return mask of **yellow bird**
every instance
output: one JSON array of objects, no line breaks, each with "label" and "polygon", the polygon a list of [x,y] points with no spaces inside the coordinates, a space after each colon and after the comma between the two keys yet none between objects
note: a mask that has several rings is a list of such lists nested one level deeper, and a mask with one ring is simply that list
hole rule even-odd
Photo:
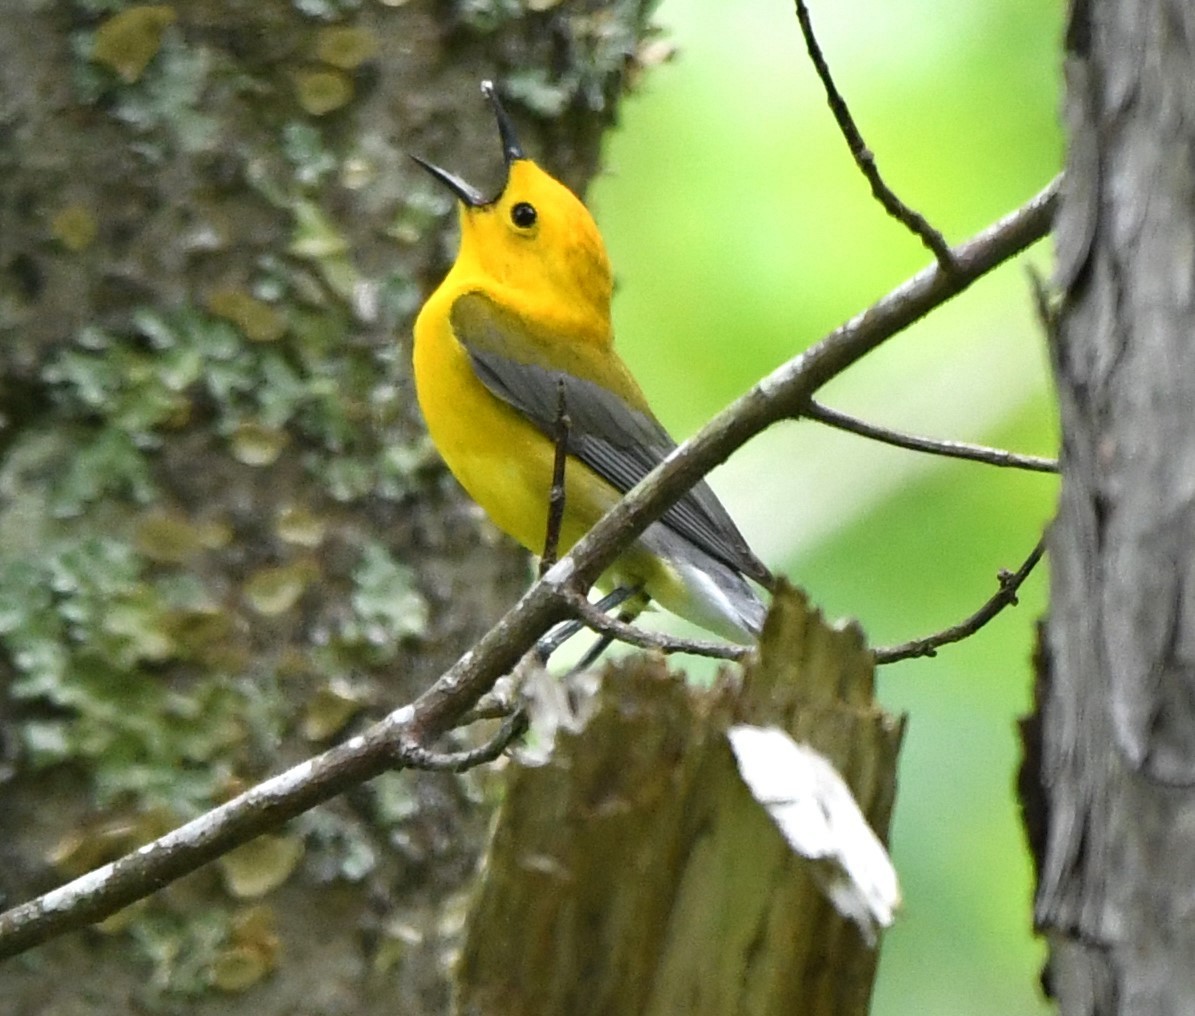
[{"label": "yellow bird", "polygon": [[[414,327],[414,372],[418,399],[431,436],[449,469],[498,526],[533,553],[542,553],[546,536],[561,391],[569,421],[560,552],[566,552],[598,519],[676,447],[614,348],[610,314],[612,275],[603,240],[590,213],[571,191],[526,157],[491,81],[481,86],[495,113],[507,168],[506,185],[490,200],[456,175],[416,157],[416,161],[456,195],[460,203],[460,247],[454,265],[420,311]],[[749,641],[759,633],[765,610],[747,578],[771,588],[772,575],[753,553],[707,483],[693,487],[617,559],[598,584],[628,594],[636,611],[651,600],[707,629],[737,641]]]}]

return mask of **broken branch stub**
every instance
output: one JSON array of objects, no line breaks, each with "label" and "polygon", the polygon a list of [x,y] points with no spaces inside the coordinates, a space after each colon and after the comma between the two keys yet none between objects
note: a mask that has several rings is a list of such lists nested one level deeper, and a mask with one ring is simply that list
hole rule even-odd
[{"label": "broken branch stub", "polygon": [[872,828],[885,839],[892,808],[903,719],[883,713],[874,702],[872,660],[857,626],[830,627],[798,590],[779,589],[756,658],[744,668],[727,668],[711,688],[688,687],[659,657],[637,656],[607,668],[588,717],[576,731],[560,733],[552,759],[537,767],[513,765],[478,890],[469,914],[457,977],[457,1011],[463,1014],[666,1014],[865,1014],[868,1007],[878,954],[826,898],[811,863],[795,855],[739,776],[725,733],[736,722],[781,728],[827,757],[848,782]]}]

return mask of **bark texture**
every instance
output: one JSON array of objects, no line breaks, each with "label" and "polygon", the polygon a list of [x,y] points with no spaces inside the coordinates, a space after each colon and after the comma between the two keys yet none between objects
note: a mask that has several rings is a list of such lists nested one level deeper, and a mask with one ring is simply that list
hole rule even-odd
[{"label": "bark texture", "polygon": [[711,688],[690,688],[658,658],[635,657],[607,671],[576,728],[561,734],[547,765],[515,767],[508,780],[477,897],[471,907],[458,974],[457,1011],[464,1016],[596,1016],[615,1013],[690,1016],[864,1016],[868,1011],[879,953],[829,902],[819,866],[795,854],[741,780],[725,734],[732,723],[781,728],[830,760],[848,783],[871,827],[885,840],[895,798],[896,764],[905,722],[882,711],[874,700],[874,663],[857,626],[830,627],[800,593],[786,586],[777,591],[755,662],[725,671]]},{"label": "bark texture", "polygon": [[1061,411],[1063,480],[1058,516],[1049,538],[1053,589],[1039,666],[1039,766],[1029,757],[1034,773],[1025,803],[1040,868],[1035,917],[1052,945],[1046,983],[1066,1016],[1128,1014],[1164,1016],[1195,1011],[1195,703],[1195,275],[1195,78],[1190,74],[1195,8],[1167,0],[1078,1],[1072,5],[1067,37],[1066,114],[1070,134],[1066,182],[1057,226],[1058,278],[1063,294],[1051,341]]},{"label": "bark texture", "polygon": [[[483,631],[526,581],[525,561],[467,505],[423,438],[407,366],[411,316],[451,256],[452,205],[405,155],[412,150],[491,187],[503,170],[492,118],[477,89],[483,76],[502,80],[527,148],[574,187],[584,186],[644,25],[644,4],[312,0],[139,5],[113,0],[12,0],[0,36],[0,903],[16,902],[113,857],[415,695]],[[482,778],[404,775],[379,780],[107,922],[4,965],[1,1009],[28,1015],[144,1011],[295,1013],[443,1013],[455,931],[453,903],[472,879],[491,798]]]}]

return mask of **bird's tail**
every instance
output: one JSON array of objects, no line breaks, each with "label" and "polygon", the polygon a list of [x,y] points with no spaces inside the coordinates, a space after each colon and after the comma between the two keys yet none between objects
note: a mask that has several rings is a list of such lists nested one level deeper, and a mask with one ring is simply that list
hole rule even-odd
[{"label": "bird's tail", "polygon": [[748,581],[739,573],[667,527],[658,524],[650,527],[641,541],[665,566],[669,576],[663,581],[649,584],[646,592],[664,608],[700,626],[738,643],[748,644],[754,642],[762,629],[767,608]]}]

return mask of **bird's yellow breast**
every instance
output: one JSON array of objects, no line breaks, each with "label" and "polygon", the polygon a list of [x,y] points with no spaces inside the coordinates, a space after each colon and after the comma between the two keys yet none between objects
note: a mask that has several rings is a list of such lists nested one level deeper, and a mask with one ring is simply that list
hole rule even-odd
[{"label": "bird's yellow breast", "polygon": [[[462,294],[442,288],[427,301],[416,322],[413,363],[417,393],[430,435],[450,471],[500,528],[534,553],[543,553],[555,450],[553,443],[517,412],[490,393],[476,376],[468,353],[452,332],[450,311],[453,300]],[[617,491],[582,463],[570,458],[566,472],[566,509],[559,550],[565,552],[618,500]]]}]

